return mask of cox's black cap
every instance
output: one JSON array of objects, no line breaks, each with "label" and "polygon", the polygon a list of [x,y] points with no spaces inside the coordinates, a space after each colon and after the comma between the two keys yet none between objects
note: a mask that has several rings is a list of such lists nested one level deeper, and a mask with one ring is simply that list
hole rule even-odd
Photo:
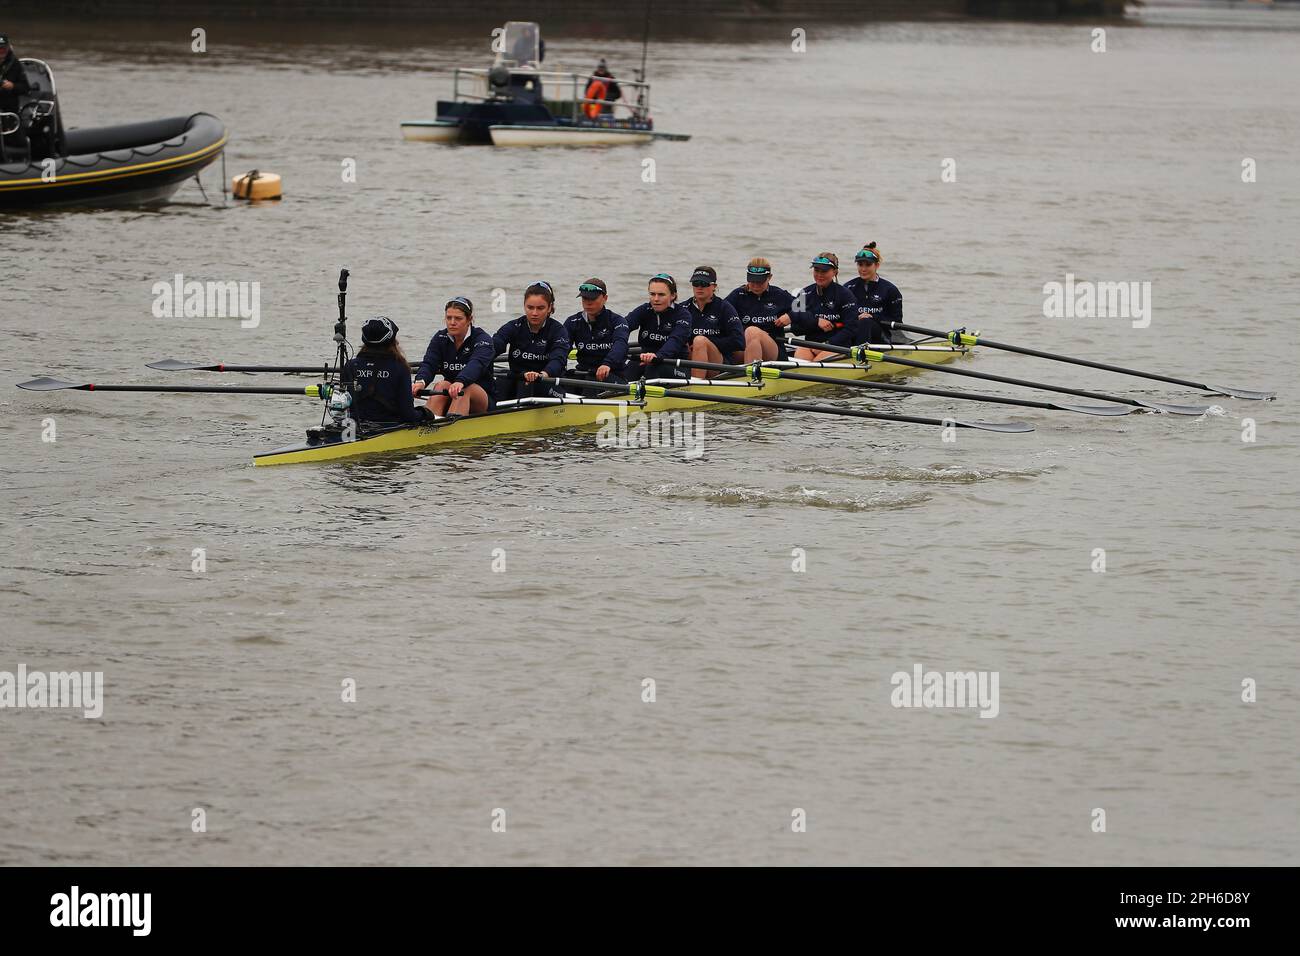
[{"label": "cox's black cap", "polygon": [[366,321],[362,327],[362,339],[364,343],[374,345],[383,344],[393,339],[399,330],[397,325],[390,318],[383,316],[376,316]]},{"label": "cox's black cap", "polygon": [[717,280],[716,270],[711,267],[705,266],[701,266],[695,268],[690,280],[692,285],[701,284],[715,284]]},{"label": "cox's black cap", "polygon": [[602,295],[607,295],[607,287],[603,280],[596,278],[590,278],[582,283],[579,287],[578,296],[589,300],[597,298]]}]

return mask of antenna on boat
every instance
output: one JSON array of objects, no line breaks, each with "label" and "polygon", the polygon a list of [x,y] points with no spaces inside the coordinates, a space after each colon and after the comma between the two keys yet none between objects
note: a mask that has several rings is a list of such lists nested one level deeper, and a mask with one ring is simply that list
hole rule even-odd
[{"label": "antenna on boat", "polygon": [[[638,84],[646,83],[646,66],[649,32],[650,34],[651,10],[651,0],[647,0],[644,26],[641,64],[638,76]],[[645,87],[641,84],[638,88],[638,109],[643,111],[645,104]]]},{"label": "antenna on boat", "polygon": [[333,370],[326,367],[325,376],[328,393],[324,396],[327,400],[322,417],[322,427],[327,418],[332,419],[334,426],[345,432],[350,424],[354,430],[355,426],[346,411],[351,406],[350,382],[344,372],[345,367],[350,358],[350,348],[347,340],[346,317],[346,301],[349,270],[341,269],[338,281],[338,319],[334,326],[333,341],[337,344]]},{"label": "antenna on boat", "polygon": [[346,334],[346,302],[349,273],[348,269],[342,269],[339,276],[338,285],[339,292],[338,297],[339,318],[334,327],[334,342],[337,343],[339,360],[336,364],[341,368],[346,360],[347,343]]}]

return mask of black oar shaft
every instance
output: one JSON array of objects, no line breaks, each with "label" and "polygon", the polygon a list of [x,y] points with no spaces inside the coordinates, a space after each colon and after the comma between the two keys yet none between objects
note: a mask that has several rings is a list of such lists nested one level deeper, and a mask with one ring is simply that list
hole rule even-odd
[{"label": "black oar shaft", "polygon": [[965,345],[978,345],[1025,355],[1177,385],[1204,391],[1248,397],[1259,397],[1240,394],[1241,390],[1222,390],[1218,387],[1181,378],[1069,356],[991,340],[979,335],[941,331],[894,321],[884,321],[883,326],[923,334],[945,337],[952,340],[955,335]]},{"label": "black oar shaft", "polygon": [[87,384],[75,387],[83,390],[96,391],[187,393],[218,393],[306,395],[305,387],[206,386],[163,386]]},{"label": "black oar shaft", "polygon": [[[939,372],[1043,390],[1135,406],[1144,407],[1142,403],[1132,399],[1106,394],[1041,383],[941,365],[910,360],[889,354],[883,356],[883,362],[924,369],[932,369]],[[791,344],[819,351],[830,351],[838,354],[851,355],[853,350],[847,347],[837,346],[826,343],[792,339]],[[870,351],[870,345],[863,347]]]},{"label": "black oar shaft", "polygon": [[[706,404],[729,404],[789,411],[800,411],[810,413],[948,427],[957,427],[992,430],[1033,431],[1033,427],[1022,423],[1008,423],[1004,425],[979,422],[968,423],[954,420],[871,412],[825,405],[747,398],[729,395],[696,392],[657,386],[645,386],[645,394],[649,396],[700,402]],[[610,384],[563,378],[553,380],[558,385],[566,388],[611,389]],[[635,394],[641,385],[633,384],[613,388]]]},{"label": "black oar shaft", "polygon": [[[1058,407],[1052,403],[975,393],[966,393],[950,390],[904,385],[890,385],[858,379],[847,379],[821,375],[814,375],[783,368],[774,368],[776,378],[814,383],[884,391],[917,394],[1052,410]],[[687,360],[670,360],[667,364],[683,367],[727,372],[746,373],[750,371],[749,367]]]},{"label": "black oar shaft", "polygon": [[199,386],[187,385],[165,386],[143,385],[107,385],[92,383],[70,383],[48,377],[44,377],[17,384],[18,388],[33,391],[77,390],[96,391],[173,393],[215,393],[289,395],[319,397],[321,386],[315,385],[292,387],[220,386]]},{"label": "black oar shaft", "polygon": [[943,426],[971,427],[961,422],[922,417],[870,412],[832,406],[804,403],[755,399],[729,395],[708,394],[676,389],[664,389],[663,396],[670,398],[710,402],[826,414],[919,424]]}]

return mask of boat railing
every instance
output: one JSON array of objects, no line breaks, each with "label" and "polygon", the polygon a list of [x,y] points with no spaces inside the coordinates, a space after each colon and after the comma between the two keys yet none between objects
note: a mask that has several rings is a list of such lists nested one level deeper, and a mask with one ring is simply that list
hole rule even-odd
[{"label": "boat railing", "polygon": [[[542,82],[546,105],[558,117],[576,122],[627,121],[645,122],[648,118],[650,109],[649,83],[613,78],[625,96],[617,101],[587,98],[586,91],[593,80],[607,82],[612,78],[564,71],[546,71],[514,69],[511,75],[524,75]],[[489,78],[490,69],[480,68],[454,68],[453,73],[453,100],[489,101],[495,98]],[[583,107],[598,106],[600,110],[595,117],[586,115]],[[570,94],[556,97],[555,92]]]}]

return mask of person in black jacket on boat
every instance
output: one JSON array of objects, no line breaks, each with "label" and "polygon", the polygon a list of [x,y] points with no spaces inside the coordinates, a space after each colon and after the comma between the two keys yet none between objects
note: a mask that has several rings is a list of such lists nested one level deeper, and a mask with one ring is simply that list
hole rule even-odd
[{"label": "person in black jacket on boat", "polygon": [[351,416],[359,422],[382,425],[411,424],[432,420],[433,414],[424,406],[416,407],[412,400],[412,377],[409,363],[397,341],[398,326],[387,317],[377,316],[366,321],[362,327],[362,349],[344,365],[341,379],[352,391]]},{"label": "person in black jacket on boat", "polygon": [[[20,107],[20,96],[31,91],[31,86],[23,66],[12,49],[8,36],[0,33],[0,112],[17,114]],[[3,135],[3,150],[25,153],[28,139],[20,126],[16,131]],[[11,117],[4,117],[3,129],[8,130],[17,122]]]}]

